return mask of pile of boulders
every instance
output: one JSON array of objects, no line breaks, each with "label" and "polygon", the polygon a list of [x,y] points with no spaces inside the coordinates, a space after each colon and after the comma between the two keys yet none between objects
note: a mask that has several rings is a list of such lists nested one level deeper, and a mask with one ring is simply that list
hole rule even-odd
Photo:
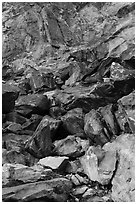
[{"label": "pile of boulders", "polygon": [[[89,17],[94,25],[97,32],[99,28],[105,31],[101,36],[96,33],[98,43],[94,43],[95,46],[87,44],[69,47],[64,47],[49,56],[44,55],[45,51],[43,47],[45,42],[43,37],[37,46],[31,47],[31,42],[28,50],[36,48],[33,54],[34,56],[26,54],[18,58],[15,52],[12,54],[16,57],[8,63],[4,62],[2,72],[2,165],[3,169],[2,176],[2,197],[3,201],[22,202],[28,201],[35,202],[41,201],[46,202],[108,202],[128,202],[135,201],[135,156],[134,152],[135,140],[135,75],[133,38],[133,32],[130,36],[130,28],[134,29],[133,15],[134,3],[121,3],[119,8],[116,3],[110,3],[100,6],[103,8],[98,8],[98,4],[87,6],[80,15],[84,15],[85,11],[92,10],[94,15]],[[47,11],[47,18],[51,24],[56,22],[55,27],[64,31],[63,25],[43,5],[30,3],[25,3],[20,9],[21,14],[24,9],[29,9],[30,15],[30,22],[33,18],[34,14],[38,24],[40,33],[41,26],[38,12],[44,19]],[[11,8],[11,14],[13,11],[14,17],[9,24],[18,23],[18,18]],[[114,21],[117,30],[109,29],[109,24]],[[108,20],[107,27],[101,27],[104,19]],[[26,22],[25,12],[22,23]],[[127,40],[121,41],[121,35]],[[60,38],[61,42],[64,34],[62,33]],[[17,4],[16,13],[19,8],[19,4]],[[6,15],[5,24],[8,27]],[[50,25],[49,30],[54,29]],[[54,33],[51,39],[56,37]],[[124,32],[128,33],[127,38]],[[58,38],[56,43],[58,46]]]}]

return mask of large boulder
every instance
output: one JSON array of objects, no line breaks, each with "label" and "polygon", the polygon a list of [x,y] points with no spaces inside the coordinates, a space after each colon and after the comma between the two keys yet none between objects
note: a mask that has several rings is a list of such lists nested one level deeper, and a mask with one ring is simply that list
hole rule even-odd
[{"label": "large boulder", "polygon": [[133,134],[122,134],[124,135],[120,135],[114,142],[105,144],[106,145],[102,148],[106,151],[110,151],[111,152],[116,151],[117,153],[118,158],[115,172],[114,176],[112,180],[112,198],[114,201],[115,202],[135,202],[135,138]]}]

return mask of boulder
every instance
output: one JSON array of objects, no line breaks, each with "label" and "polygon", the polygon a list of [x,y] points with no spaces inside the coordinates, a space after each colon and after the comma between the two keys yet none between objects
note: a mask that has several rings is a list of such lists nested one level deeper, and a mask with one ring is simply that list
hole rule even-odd
[{"label": "boulder", "polygon": [[17,86],[8,84],[2,84],[2,112],[5,113],[5,114],[13,111],[15,105],[15,101],[18,97],[19,93],[19,88]]},{"label": "boulder", "polygon": [[46,124],[46,126],[44,123],[40,123],[34,133],[32,137],[32,138],[29,139],[25,146],[26,151],[27,151],[35,157],[38,158],[42,158],[47,156],[51,154],[52,150],[52,145],[51,134],[49,125]]},{"label": "boulder", "polygon": [[62,120],[58,120],[51,117],[47,115],[45,115],[41,121],[39,125],[45,127],[49,125],[50,129],[51,139],[54,140],[55,138],[53,137],[56,137],[56,133],[60,125],[61,121]]},{"label": "boulder", "polygon": [[16,109],[16,111],[20,113],[24,116],[26,116],[32,114],[40,114],[40,115],[45,113],[45,112],[49,110],[49,101],[47,97],[42,95],[43,94],[28,94],[30,95],[20,96],[17,101],[16,99],[16,105],[15,103]]},{"label": "boulder", "polygon": [[64,178],[57,178],[53,179],[45,181],[41,181],[25,184],[12,187],[7,187],[3,188],[2,195],[3,202],[4,201],[24,202],[37,201],[46,201],[44,202],[50,201],[59,202],[63,202],[67,201],[68,197],[72,187],[72,184],[68,179]]},{"label": "boulder", "polygon": [[101,158],[99,154],[97,154],[97,149],[96,149],[93,147],[91,145],[86,153],[80,160],[85,173],[92,181],[97,181],[103,185],[105,185],[109,184],[112,177],[115,171],[117,159],[116,155],[116,151],[109,151],[109,150],[104,152],[102,151],[104,154]]},{"label": "boulder", "polygon": [[111,138],[107,131],[107,130],[104,126],[102,122],[100,113],[93,109],[90,112],[85,115],[85,120],[84,118],[85,123],[84,130],[86,134],[92,141],[98,145],[102,145],[108,142]]},{"label": "boulder", "polygon": [[68,133],[68,134],[72,134],[73,136],[73,134],[82,133],[84,134],[84,116],[83,112],[81,108],[76,108],[74,109],[73,109],[67,112],[68,113],[64,115],[61,119],[63,123],[63,127],[65,128]]},{"label": "boulder", "polygon": [[122,134],[114,141],[112,143],[108,143],[102,148],[106,151],[107,151],[111,152],[116,151],[118,156],[118,159],[114,176],[111,182],[112,182],[112,198],[114,202],[135,202],[135,138],[133,134]]},{"label": "boulder", "polygon": [[69,135],[71,136],[67,136],[67,138],[59,140],[56,140],[54,143],[54,147],[55,145],[54,151],[57,155],[62,156],[74,157],[74,158],[79,156],[86,151],[86,150],[89,146],[89,141],[87,140],[83,140],[78,137],[77,137],[74,135]]}]

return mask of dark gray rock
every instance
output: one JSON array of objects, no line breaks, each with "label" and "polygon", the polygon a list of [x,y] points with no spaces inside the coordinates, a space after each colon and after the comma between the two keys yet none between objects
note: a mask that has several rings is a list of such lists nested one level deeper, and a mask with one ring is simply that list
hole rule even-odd
[{"label": "dark gray rock", "polygon": [[74,109],[73,109],[67,112],[68,113],[64,115],[61,119],[63,123],[63,127],[65,128],[68,133],[74,135],[72,134],[83,133],[83,137],[84,135],[84,116],[83,112],[81,108],[76,108]]},{"label": "dark gray rock", "polygon": [[40,123],[35,131],[33,135],[26,144],[25,147],[26,151],[27,151],[31,154],[37,158],[42,158],[47,156],[51,154],[52,150],[52,145],[51,134],[49,125],[46,124],[46,126],[44,123]]},{"label": "dark gray rock", "polygon": [[47,111],[49,110],[49,101],[47,97],[42,95],[43,94],[31,94],[24,96],[20,96],[16,102],[16,104],[15,104],[17,112],[21,113],[24,117],[25,116],[32,114],[43,114]]},{"label": "dark gray rock", "polygon": [[10,84],[2,84],[2,112],[5,113],[5,114],[10,112],[13,111],[15,105],[15,101],[18,97],[19,93],[19,88],[17,86]]}]

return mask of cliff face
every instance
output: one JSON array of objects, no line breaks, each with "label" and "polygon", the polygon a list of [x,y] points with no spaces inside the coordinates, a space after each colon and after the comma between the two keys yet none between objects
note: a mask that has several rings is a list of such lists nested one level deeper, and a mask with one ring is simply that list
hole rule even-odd
[{"label": "cliff face", "polygon": [[17,58],[26,56],[31,53],[35,60],[45,56],[54,49],[58,49],[61,45],[72,46],[84,44],[95,48],[97,44],[100,44],[104,53],[104,48],[107,55],[115,57],[122,57],[122,59],[130,59],[134,54],[134,36],[135,14],[134,16],[135,9],[135,5],[133,2],[113,3],[73,3],[45,3],[29,3],[25,2],[11,3],[7,2],[3,4],[3,58],[12,61]]}]

